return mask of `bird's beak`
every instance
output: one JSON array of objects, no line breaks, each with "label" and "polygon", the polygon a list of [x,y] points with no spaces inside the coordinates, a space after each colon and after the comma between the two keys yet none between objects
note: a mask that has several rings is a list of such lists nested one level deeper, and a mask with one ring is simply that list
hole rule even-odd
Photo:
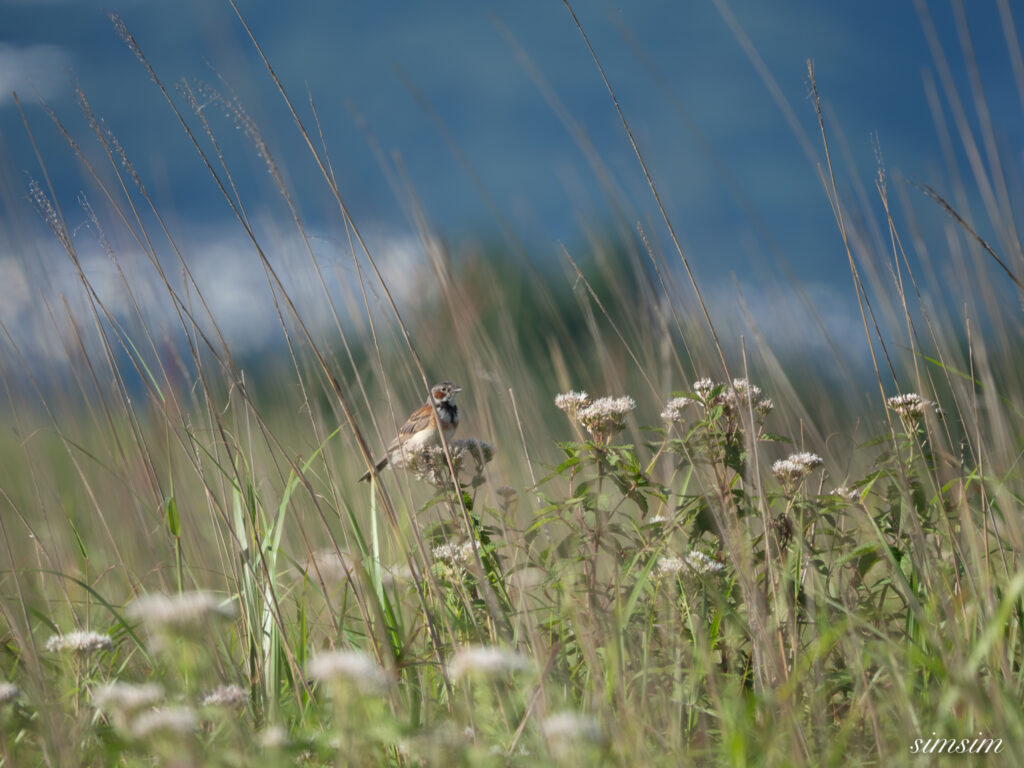
[{"label": "bird's beak", "polygon": [[453,389],[453,392],[457,393],[462,391],[462,387],[455,385]]}]

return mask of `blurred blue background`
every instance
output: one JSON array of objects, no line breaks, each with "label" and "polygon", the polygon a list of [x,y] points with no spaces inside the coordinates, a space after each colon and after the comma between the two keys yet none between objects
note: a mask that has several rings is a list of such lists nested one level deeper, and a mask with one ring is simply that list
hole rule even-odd
[{"label": "blurred blue background", "polygon": [[[955,168],[967,179],[964,199],[976,203],[968,162],[952,121],[953,142],[945,148],[926,94],[942,78],[926,33],[932,25],[973,129],[977,123],[957,22],[957,4],[868,0],[852,3],[734,1],[730,3],[633,1],[628,3],[578,2],[574,8],[600,57],[698,277],[711,295],[732,293],[734,273],[747,288],[786,274],[797,275],[824,309],[837,336],[859,325],[845,252],[816,166],[823,154],[807,78],[806,59],[814,61],[843,194],[880,213],[873,187],[877,146],[902,195],[924,198],[900,179],[921,180],[954,200]],[[306,92],[313,97],[345,202],[373,245],[402,265],[421,251],[409,205],[415,195],[433,232],[456,250],[511,228],[538,262],[559,260],[557,243],[582,251],[587,234],[642,220],[662,247],[668,242],[649,191],[595,65],[562,2],[256,2],[241,0],[239,6],[309,128],[314,128]],[[97,193],[39,103],[44,99],[93,158],[103,158],[74,100],[77,85],[132,160],[163,214],[177,225],[199,271],[220,287],[221,322],[255,344],[275,323],[255,318],[252,294],[265,279],[256,273],[250,286],[231,264],[240,238],[237,225],[186,136],[145,72],[113,30],[106,0],[0,0],[0,320],[15,328],[36,309],[36,298],[73,290],[74,274],[25,196],[31,180],[44,178],[10,91],[17,90],[57,195],[97,281],[115,281],[75,196],[84,188],[98,208]],[[207,84],[238,97],[260,129],[323,253],[346,250],[334,205],[286,110],[228,2],[134,0],[114,5],[171,94],[188,113],[176,83]],[[1006,36],[1007,2],[971,2],[964,12],[1000,155],[1010,163],[1011,193],[1020,192],[1021,104]],[[223,113],[209,116],[227,153],[248,211],[264,228],[286,226],[287,214],[262,162]],[[577,138],[557,116],[534,74],[534,67],[587,137],[611,175],[614,194],[602,188]],[[930,202],[922,208],[923,225],[948,221]],[[936,102],[948,121],[955,114],[940,83]],[[1001,238],[983,218],[974,225],[996,244]],[[768,326],[775,298],[765,298],[761,318]]]}]

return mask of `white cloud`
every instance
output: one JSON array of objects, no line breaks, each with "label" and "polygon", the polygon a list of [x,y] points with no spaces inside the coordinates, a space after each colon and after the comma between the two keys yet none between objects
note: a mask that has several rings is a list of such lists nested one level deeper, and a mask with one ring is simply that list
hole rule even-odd
[{"label": "white cloud", "polygon": [[68,82],[66,71],[70,66],[71,58],[68,52],[59,46],[49,45],[40,45],[18,46],[7,43],[0,43],[0,107],[13,101],[12,91],[17,91],[22,98],[33,99],[36,92],[44,98],[51,98],[60,92]]}]

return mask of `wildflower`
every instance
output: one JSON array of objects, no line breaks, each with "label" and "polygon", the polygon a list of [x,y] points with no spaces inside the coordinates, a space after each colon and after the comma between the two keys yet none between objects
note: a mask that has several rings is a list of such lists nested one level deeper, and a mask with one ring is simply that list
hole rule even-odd
[{"label": "wildflower", "polygon": [[0,706],[11,703],[20,697],[21,693],[17,686],[9,682],[0,682]]},{"label": "wildflower", "polygon": [[672,521],[664,513],[659,513],[648,520],[648,524],[653,525],[663,525]]},{"label": "wildflower", "polygon": [[[434,445],[396,458],[395,466],[405,468],[412,472],[417,479],[428,482],[436,487],[443,488],[451,485],[451,472],[443,445]],[[484,466],[492,460],[495,454],[494,447],[483,441],[474,438],[455,440],[448,443],[448,450],[456,475],[461,472],[468,456],[475,464],[475,477],[482,477]]]},{"label": "wildflower", "polygon": [[476,467],[476,476],[482,476],[484,466],[492,460],[495,454],[495,450],[493,446],[483,441],[473,438],[470,439],[460,439],[449,443],[449,449],[453,456],[457,454],[461,456],[465,455],[470,457],[474,460]]},{"label": "wildflower", "polygon": [[579,392],[571,391],[570,392],[559,394],[555,399],[555,403],[556,407],[565,412],[572,422],[576,422],[578,412],[590,404],[590,396],[584,391]]},{"label": "wildflower", "polygon": [[471,542],[466,541],[461,543],[447,542],[435,547],[432,552],[435,562],[435,571],[440,578],[449,581],[454,581],[465,575],[474,560],[473,546]]},{"label": "wildflower", "polygon": [[213,594],[205,591],[191,591],[172,595],[157,593],[146,595],[135,600],[129,607],[128,613],[132,618],[143,621],[153,632],[168,632],[185,634],[203,628],[214,618],[234,618],[234,610],[231,605],[221,600]]},{"label": "wildflower", "polygon": [[762,392],[760,388],[752,384],[746,379],[738,379],[733,380],[732,385],[732,389],[740,403],[744,405],[754,405],[762,399]]},{"label": "wildflower", "polygon": [[216,688],[205,696],[201,702],[201,706],[206,707],[217,706],[227,708],[243,708],[249,703],[249,693],[244,689],[237,685],[221,685]]},{"label": "wildflower", "polygon": [[74,631],[68,634],[51,636],[45,646],[47,651],[56,652],[69,651],[76,654],[85,655],[100,651],[109,651],[113,649],[113,643],[109,635],[99,633],[91,631]]},{"label": "wildflower", "polygon": [[661,414],[661,418],[668,423],[681,422],[684,420],[683,410],[690,401],[686,398],[678,397],[670,400]]},{"label": "wildflower", "polygon": [[603,397],[591,403],[578,412],[578,419],[596,441],[607,443],[616,434],[625,428],[625,415],[636,407],[636,402],[630,397],[624,396],[619,398]]},{"label": "wildflower", "polygon": [[189,734],[195,732],[198,728],[198,720],[192,708],[178,706],[152,710],[141,714],[132,722],[131,731],[136,738],[143,739],[154,735],[161,734],[172,736]]},{"label": "wildflower", "polygon": [[691,550],[685,557],[686,564],[690,569],[698,574],[705,575],[723,572],[725,567],[722,563],[703,552],[698,550]]},{"label": "wildflower", "polygon": [[674,556],[663,556],[658,559],[655,565],[653,572],[653,578],[659,580],[666,577],[678,575],[684,571],[686,566],[685,562],[681,558]]},{"label": "wildflower", "polygon": [[141,710],[156,704],[164,698],[165,692],[163,687],[156,683],[135,684],[116,681],[96,688],[92,693],[93,701],[97,709],[103,712],[131,715]]},{"label": "wildflower", "polygon": [[703,402],[707,403],[708,399],[717,385],[709,378],[703,378],[694,382],[692,386],[694,392]]},{"label": "wildflower", "polygon": [[806,452],[800,452],[789,457],[789,460],[793,461],[805,467],[808,472],[819,467],[823,464],[823,459],[814,453]]},{"label": "wildflower", "polygon": [[568,711],[553,714],[544,719],[540,724],[540,730],[553,752],[561,756],[567,756],[575,753],[578,747],[583,744],[600,744],[603,740],[603,734],[600,724],[597,719],[591,716]]},{"label": "wildflower", "polygon": [[[439,488],[451,486],[451,470],[448,465],[448,460],[441,445],[433,445],[420,450],[406,454],[393,465],[397,467],[403,467],[412,472],[417,479],[427,482]],[[456,475],[461,471],[463,463],[463,454],[453,449],[449,443],[449,452]]]},{"label": "wildflower", "polygon": [[851,488],[844,486],[840,486],[831,491],[830,495],[837,496],[845,501],[853,503],[859,502],[861,500],[861,496],[859,490],[855,488]]},{"label": "wildflower", "polygon": [[513,650],[494,646],[475,645],[462,648],[455,653],[448,666],[449,673],[454,680],[473,674],[485,677],[502,677],[527,670],[530,666],[528,659]]},{"label": "wildflower", "polygon": [[368,655],[362,651],[347,649],[320,652],[308,661],[306,671],[310,678],[324,683],[331,682],[348,684],[364,694],[373,694],[385,691],[391,683],[391,676],[384,670]]},{"label": "wildflower", "polygon": [[774,408],[774,402],[769,398],[762,398],[754,404],[754,408],[757,413],[763,417],[768,415]]},{"label": "wildflower", "polygon": [[905,422],[912,423],[919,421],[922,417],[926,408],[933,407],[936,405],[933,401],[926,400],[916,393],[907,393],[887,398],[887,407],[896,412]]},{"label": "wildflower", "polygon": [[288,745],[289,738],[287,730],[279,725],[271,725],[260,732],[258,741],[261,747],[265,749],[277,749]]},{"label": "wildflower", "polygon": [[823,464],[823,460],[815,454],[807,452],[801,452],[790,456],[786,459],[774,462],[771,466],[771,470],[774,475],[788,490],[794,490],[803,480],[809,472]]}]

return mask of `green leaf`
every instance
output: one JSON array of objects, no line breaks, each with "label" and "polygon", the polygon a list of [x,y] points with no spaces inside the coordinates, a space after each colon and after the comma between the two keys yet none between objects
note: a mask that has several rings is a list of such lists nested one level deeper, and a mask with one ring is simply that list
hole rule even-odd
[{"label": "green leaf", "polygon": [[165,512],[169,533],[176,538],[180,537],[181,528],[179,514],[174,496],[168,496],[165,500]]}]

